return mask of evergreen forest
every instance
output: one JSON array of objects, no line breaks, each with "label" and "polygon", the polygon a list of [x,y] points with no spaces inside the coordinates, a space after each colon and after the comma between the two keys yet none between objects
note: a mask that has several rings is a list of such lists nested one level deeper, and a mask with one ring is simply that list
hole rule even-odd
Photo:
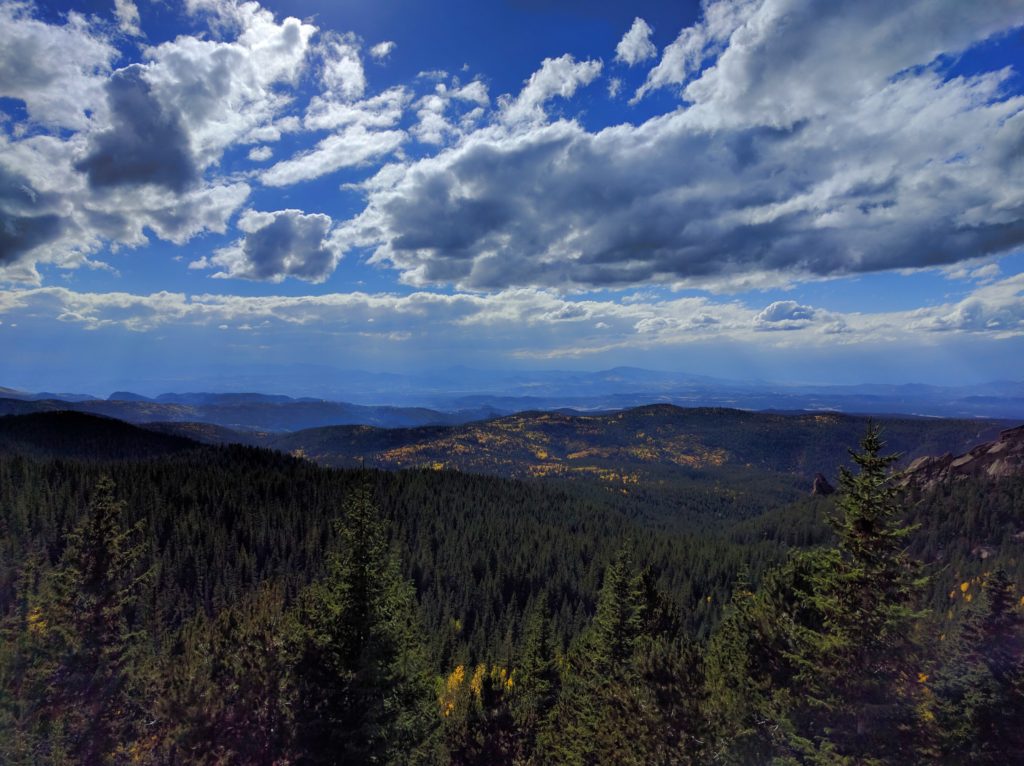
[{"label": "evergreen forest", "polygon": [[679,478],[652,491],[584,481],[524,480],[425,468],[395,471],[329,468],[264,448],[202,444],[80,414],[75,420],[11,421],[54,436],[29,449],[7,441],[0,452],[0,764],[33,764],[760,764],[795,765],[1010,764],[1024,760],[1024,476],[967,478],[924,487],[907,486],[877,424],[868,426],[839,470],[836,494],[814,495],[792,474],[755,470]]}]

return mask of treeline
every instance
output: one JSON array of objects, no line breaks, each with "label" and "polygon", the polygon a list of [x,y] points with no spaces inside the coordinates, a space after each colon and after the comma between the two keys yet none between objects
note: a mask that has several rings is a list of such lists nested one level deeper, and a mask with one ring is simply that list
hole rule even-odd
[{"label": "treeline", "polygon": [[[1015,565],[1011,545],[984,560],[959,558],[974,539],[1010,541],[1021,518],[1018,484],[999,484],[1000,506],[953,487],[902,497],[876,431],[870,431],[855,459],[857,470],[842,472],[837,504],[815,500],[733,528],[733,539],[668,533],[665,518],[642,519],[602,497],[501,480],[441,473],[332,472],[260,451],[237,448],[106,464],[0,458],[3,641],[0,656],[0,763],[99,763],[807,764],[1014,763],[1024,758],[1024,599],[1000,564]],[[963,501],[960,523],[928,512]],[[918,552],[941,554],[928,566]]]}]

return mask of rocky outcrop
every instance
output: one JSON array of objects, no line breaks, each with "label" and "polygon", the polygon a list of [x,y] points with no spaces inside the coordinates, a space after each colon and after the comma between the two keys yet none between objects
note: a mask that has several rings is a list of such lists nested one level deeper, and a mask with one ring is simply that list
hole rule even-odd
[{"label": "rocky outcrop", "polygon": [[812,496],[826,496],[834,494],[836,490],[828,481],[824,475],[820,473],[816,473],[813,482],[811,493]]},{"label": "rocky outcrop", "polygon": [[926,487],[953,480],[971,478],[983,478],[996,479],[1024,475],[1024,425],[1001,431],[996,441],[982,444],[959,456],[948,454],[937,457],[932,456],[919,458],[911,463],[905,471],[905,483]]}]

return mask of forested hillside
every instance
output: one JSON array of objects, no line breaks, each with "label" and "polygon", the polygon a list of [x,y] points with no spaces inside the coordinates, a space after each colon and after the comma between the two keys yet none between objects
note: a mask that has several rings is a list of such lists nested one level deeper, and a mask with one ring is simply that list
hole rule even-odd
[{"label": "forested hillside", "polygon": [[1024,712],[1024,477],[971,477],[903,490],[875,433],[868,433],[852,470],[841,471],[838,495],[813,498],[796,478],[758,468],[730,486],[724,473],[667,482],[656,492],[599,481],[522,481],[443,470],[336,470],[260,448],[205,446],[78,414],[55,426],[49,415],[0,421],[0,599],[4,639],[0,662],[0,759],[5,763],[394,763],[512,764],[1009,763],[1024,755],[1019,723]]},{"label": "forested hillside", "polygon": [[[595,479],[611,483],[630,483],[725,468],[768,470],[811,477],[818,471],[834,476],[839,465],[848,463],[847,445],[857,442],[871,418],[833,413],[774,414],[718,408],[682,408],[670,405],[653,405],[606,414],[588,415],[545,412],[525,413],[466,425],[397,429],[345,426],[319,428],[268,438],[264,443],[282,451],[293,452],[330,466],[347,467],[363,464],[391,468],[442,467],[516,477],[553,477]],[[891,448],[909,460],[921,456],[963,452],[978,443],[993,438],[1008,424],[1000,421],[888,417],[876,420],[884,425]]]}]

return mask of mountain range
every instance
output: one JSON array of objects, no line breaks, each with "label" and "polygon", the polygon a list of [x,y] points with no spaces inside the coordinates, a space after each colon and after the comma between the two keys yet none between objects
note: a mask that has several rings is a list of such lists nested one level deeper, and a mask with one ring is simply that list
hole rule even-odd
[{"label": "mountain range", "polygon": [[[170,422],[204,423],[245,431],[285,432],[332,425],[368,425],[385,428],[464,424],[527,411],[560,410],[593,413],[616,411],[659,403],[688,407],[711,407],[780,412],[834,412],[956,418],[1024,419],[1024,382],[998,381],[970,386],[864,384],[836,386],[778,384],[758,380],[740,381],[628,367],[592,372],[550,370],[498,372],[459,367],[417,375],[321,369],[295,369],[283,378],[280,373],[266,377],[264,390],[287,390],[293,395],[222,391],[214,387],[205,392],[148,394],[122,389],[102,398],[80,393],[27,392],[0,386],[0,415],[69,409],[109,416],[135,423]],[[304,372],[310,379],[334,381],[329,384],[301,384]]]}]

